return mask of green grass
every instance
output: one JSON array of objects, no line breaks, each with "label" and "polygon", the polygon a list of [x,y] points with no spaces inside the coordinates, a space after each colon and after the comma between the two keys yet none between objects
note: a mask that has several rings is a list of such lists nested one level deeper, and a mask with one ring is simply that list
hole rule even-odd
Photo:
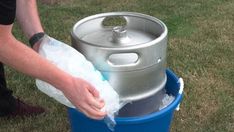
[{"label": "green grass", "polygon": [[[170,68],[176,73],[185,79],[185,87],[184,98],[179,112],[175,112],[171,132],[232,132],[234,129],[234,1],[232,0],[154,0],[121,0],[117,1],[111,0],[67,0],[70,2],[62,2],[52,5],[39,4],[40,15],[46,32],[51,36],[67,43],[70,43],[70,32],[72,27],[78,20],[91,15],[104,12],[117,11],[130,11],[139,12],[154,16],[165,22],[169,30],[168,55],[167,61]],[[11,68],[7,68],[7,73],[8,85],[14,92],[15,96],[18,96],[26,101],[43,106],[49,111],[46,114],[35,117],[23,119],[19,118],[15,119],[0,119],[0,131],[14,131],[18,132],[31,131],[60,132],[69,131],[70,126],[67,117],[66,108],[47,96],[39,92],[36,87],[33,79],[15,71]],[[27,42],[25,38],[16,23],[14,33],[17,38],[22,41]]]}]

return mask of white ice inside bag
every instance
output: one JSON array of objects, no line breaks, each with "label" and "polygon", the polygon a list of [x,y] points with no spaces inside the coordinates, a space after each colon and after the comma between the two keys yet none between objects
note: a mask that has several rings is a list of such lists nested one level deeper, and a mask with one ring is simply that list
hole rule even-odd
[{"label": "white ice inside bag", "polygon": [[[87,60],[86,59],[83,55],[73,48],[68,45],[54,39],[48,36],[44,36],[39,49],[39,54],[51,62],[64,71],[72,75],[72,76],[81,78],[87,81],[99,91],[100,97],[100,98],[104,100],[105,104],[104,108],[102,110],[106,111],[107,115],[106,119],[110,120],[105,122],[108,124],[106,125],[111,126],[115,126],[114,115],[120,109],[119,96],[109,83],[109,82],[104,79],[101,73],[97,70],[95,68],[92,63]],[[73,104],[71,104],[69,100],[66,98],[62,92],[51,85],[45,82],[38,79],[36,79],[36,84],[39,90],[40,90],[49,96],[53,98],[59,102],[69,107],[74,108],[75,108]]]}]

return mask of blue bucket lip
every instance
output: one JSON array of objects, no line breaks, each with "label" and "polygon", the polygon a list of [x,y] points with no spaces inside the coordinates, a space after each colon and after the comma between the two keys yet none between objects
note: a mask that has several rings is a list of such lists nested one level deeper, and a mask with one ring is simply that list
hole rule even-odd
[{"label": "blue bucket lip", "polygon": [[173,102],[165,108],[161,110],[154,113],[149,114],[147,115],[135,117],[116,117],[115,119],[118,125],[119,124],[136,124],[144,122],[146,122],[160,118],[165,115],[169,112],[174,111],[182,99],[182,95],[180,93]]},{"label": "blue bucket lip", "polygon": [[[183,97],[183,94],[179,94],[179,92],[176,96],[175,100],[165,108],[162,109],[162,110],[146,115],[134,117],[115,117],[115,121],[117,122],[117,126],[119,124],[125,125],[130,124],[139,124],[148,122],[162,117],[167,115],[168,113],[172,113],[176,108],[179,104]],[[77,110],[72,108],[67,109],[71,112],[74,112],[80,116],[80,117],[86,119],[84,120],[94,121],[94,122],[103,124],[104,123],[103,120],[96,120],[88,118],[82,113],[81,112],[77,112]],[[169,75],[171,79],[175,81],[179,84],[178,80],[180,79],[169,69],[166,69],[166,73],[168,77]],[[180,87],[180,85],[177,85],[177,87]]]},{"label": "blue bucket lip", "polygon": [[[118,125],[119,124],[137,124],[141,123],[146,122],[157,119],[157,118],[161,118],[161,117],[166,115],[168,113],[174,111],[179,104],[182,99],[183,95],[178,93],[178,94],[173,102],[165,108],[161,110],[147,115],[135,117],[116,117],[115,119]],[[179,78],[169,69],[166,70],[167,75],[170,75],[172,79],[178,82],[178,80]]]}]

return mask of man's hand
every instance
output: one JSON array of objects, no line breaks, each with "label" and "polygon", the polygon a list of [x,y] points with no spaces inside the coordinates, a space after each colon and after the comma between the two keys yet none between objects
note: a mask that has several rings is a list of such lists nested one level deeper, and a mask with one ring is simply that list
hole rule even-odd
[{"label": "man's hand", "polygon": [[106,113],[101,111],[101,110],[104,106],[104,101],[102,100],[100,100],[98,91],[86,81],[79,78],[72,78],[72,82],[71,85],[66,87],[67,88],[62,88],[62,90],[64,94],[70,101],[73,105],[86,115],[91,118],[96,119],[103,119],[106,114]]}]

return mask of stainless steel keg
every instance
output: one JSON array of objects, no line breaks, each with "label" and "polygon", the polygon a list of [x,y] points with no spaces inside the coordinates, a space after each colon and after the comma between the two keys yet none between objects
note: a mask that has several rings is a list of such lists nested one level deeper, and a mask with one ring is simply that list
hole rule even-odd
[{"label": "stainless steel keg", "polygon": [[[138,101],[147,98],[153,98],[150,96],[156,95],[157,92],[164,88],[166,81],[165,65],[166,63],[167,32],[167,28],[163,22],[154,17],[143,14],[130,12],[111,12],[109,13],[103,13],[87,17],[77,22],[74,26],[71,33],[72,39],[72,45],[85,56],[89,60],[95,65],[97,69],[101,71],[104,76],[110,83],[120,96],[121,100]],[[126,23],[123,25],[113,22],[113,25],[105,25],[105,22],[110,18],[117,18]]]}]

